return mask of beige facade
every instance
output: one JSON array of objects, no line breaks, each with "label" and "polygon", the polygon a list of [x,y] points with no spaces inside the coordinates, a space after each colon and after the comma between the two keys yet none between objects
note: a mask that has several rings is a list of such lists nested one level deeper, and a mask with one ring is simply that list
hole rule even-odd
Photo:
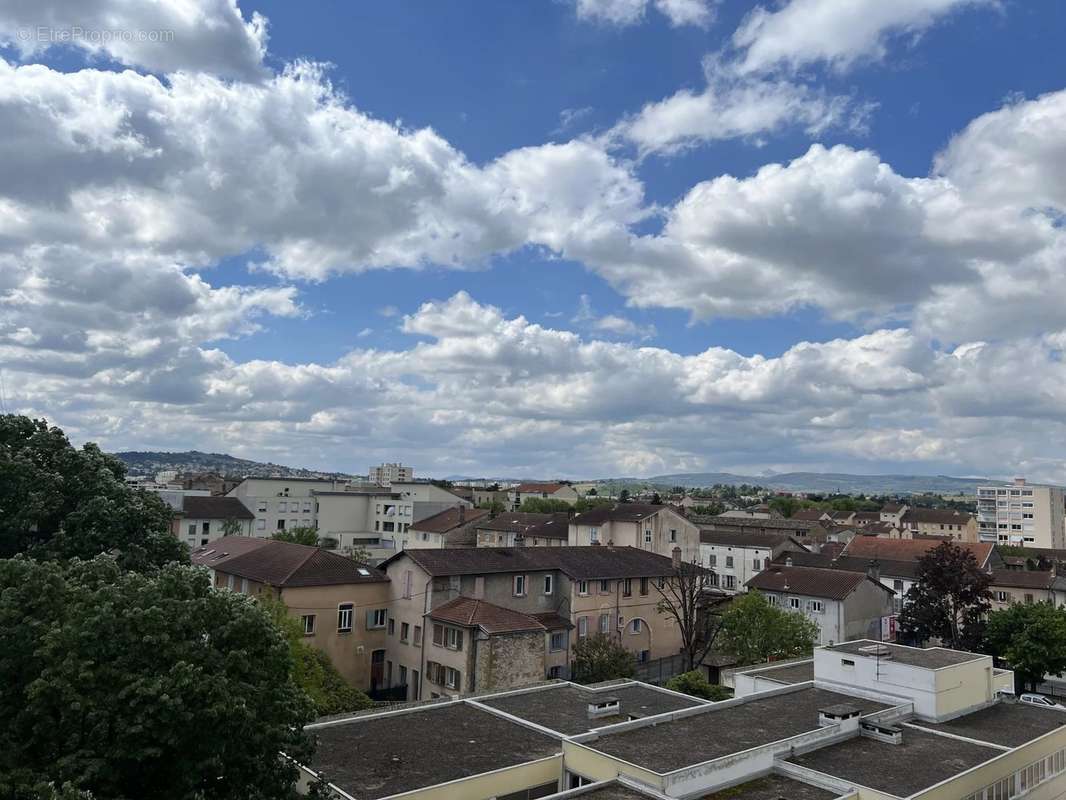
[{"label": "beige facade", "polygon": [[669,507],[663,506],[653,513],[637,519],[627,519],[624,504],[617,507],[620,511],[605,518],[595,510],[573,517],[570,524],[568,542],[570,546],[583,546],[599,544],[612,544],[616,546],[629,546],[671,558],[675,547],[681,547],[683,561],[690,563],[698,561],[700,554],[700,528]]},{"label": "beige facade", "polygon": [[[512,531],[490,530],[482,528],[476,528],[476,547],[515,547],[519,535]],[[539,547],[564,546],[568,544],[567,540],[563,538],[532,535],[522,537],[522,545],[528,547]]]},{"label": "beige facade", "polygon": [[575,641],[587,636],[603,633],[613,638],[640,660],[651,660],[678,654],[682,645],[680,630],[674,620],[658,611],[657,606],[662,596],[656,589],[656,578],[627,578],[614,580],[572,581],[570,598],[571,620],[575,626],[572,632]]},{"label": "beige facade", "polygon": [[1066,491],[1063,487],[1031,484],[1020,477],[1010,484],[979,486],[977,491],[978,533],[980,541],[1038,548],[1066,549]]},{"label": "beige facade", "polygon": [[317,491],[342,491],[346,484],[344,480],[287,478],[247,478],[226,495],[238,498],[255,517],[253,524],[253,535],[268,539],[275,531],[302,527],[317,527],[317,508],[313,494]]},{"label": "beige facade", "polygon": [[528,499],[536,499],[557,500],[572,504],[581,498],[580,494],[570,485],[560,484],[523,484],[511,488],[508,492],[508,501],[510,510],[519,510],[523,502]]}]

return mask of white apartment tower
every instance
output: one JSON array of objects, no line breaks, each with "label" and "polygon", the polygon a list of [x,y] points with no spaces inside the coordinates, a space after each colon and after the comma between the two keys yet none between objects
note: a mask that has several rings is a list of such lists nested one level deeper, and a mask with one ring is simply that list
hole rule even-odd
[{"label": "white apartment tower", "polygon": [[399,463],[384,463],[378,466],[371,466],[368,470],[368,481],[374,484],[388,488],[394,482],[409,482],[413,480],[413,468]]},{"label": "white apartment tower", "polygon": [[1017,478],[1011,483],[979,486],[977,492],[978,529],[980,541],[1015,546],[1066,549],[1066,531],[1064,517],[1066,495],[1063,487],[1028,484],[1024,478]]}]

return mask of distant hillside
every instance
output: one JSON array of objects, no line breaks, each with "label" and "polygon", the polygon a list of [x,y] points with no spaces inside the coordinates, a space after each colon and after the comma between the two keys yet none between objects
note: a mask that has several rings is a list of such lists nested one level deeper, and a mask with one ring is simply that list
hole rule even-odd
[{"label": "distant hillside", "polygon": [[667,486],[705,487],[717,484],[755,484],[783,491],[802,491],[822,493],[837,492],[848,494],[904,494],[930,492],[939,494],[974,493],[977,486],[993,479],[940,476],[900,475],[858,475],[839,473],[792,472],[759,476],[747,476],[728,473],[687,473],[655,476],[645,479],[646,483]]},{"label": "distant hillside", "polygon": [[320,471],[237,458],[226,454],[200,452],[195,450],[180,452],[150,451],[130,451],[114,453],[116,457],[123,461],[132,475],[153,475],[160,471],[173,470],[184,472],[210,472],[228,475],[266,477],[270,476],[346,478],[353,477],[344,473]]}]

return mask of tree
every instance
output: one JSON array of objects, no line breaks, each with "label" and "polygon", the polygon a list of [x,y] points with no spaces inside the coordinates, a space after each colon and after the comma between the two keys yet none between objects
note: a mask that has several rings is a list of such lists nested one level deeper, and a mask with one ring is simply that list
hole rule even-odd
[{"label": "tree", "polygon": [[768,501],[768,505],[770,509],[780,513],[782,517],[789,518],[800,508],[800,503],[797,499],[790,496],[775,496]]},{"label": "tree", "polygon": [[576,501],[571,508],[574,513],[582,513],[594,508],[613,505],[613,503],[610,499],[601,497],[585,497]]},{"label": "tree", "polygon": [[316,716],[325,716],[370,708],[373,704],[366,694],[350,686],[339,673],[326,653],[306,643],[301,625],[279,598],[264,596],[258,601],[287,640],[293,662],[293,680],[311,699],[315,706]]},{"label": "tree", "polygon": [[630,498],[630,494],[628,489],[623,488],[619,493],[618,498],[619,503],[628,503]]},{"label": "tree", "polygon": [[173,563],[150,574],[122,570],[114,557],[100,556],[91,561],[36,562],[24,557],[0,561],[0,746],[0,775],[32,797],[33,786],[48,783],[105,798],[158,798],[162,800],[263,800],[290,797],[297,776],[294,766],[277,756],[282,751],[306,764],[311,744],[301,727],[314,715],[309,698],[293,683],[291,652],[282,635],[253,598],[212,588],[206,571]]},{"label": "tree", "polygon": [[490,517],[494,517],[506,510],[504,504],[498,500],[486,500],[481,503],[479,507],[490,512]]},{"label": "tree", "polygon": [[235,518],[229,518],[223,521],[221,529],[224,536],[233,536],[240,535],[242,530],[241,522]]},{"label": "tree", "polygon": [[712,586],[713,573],[695,563],[682,562],[674,570],[672,574],[653,584],[660,596],[657,606],[657,611],[673,620],[677,626],[682,640],[682,652],[685,656],[686,669],[691,670],[700,664],[714,645],[719,629],[716,618],[707,612],[707,601],[708,591]]},{"label": "tree", "polygon": [[306,545],[313,546],[318,546],[319,537],[317,529],[310,527],[295,527],[285,530],[280,530],[274,533],[271,538],[275,540]]},{"label": "tree", "polygon": [[521,504],[518,510],[521,512],[538,513],[548,513],[569,512],[572,507],[568,502],[562,500],[550,498],[526,498]]},{"label": "tree", "polygon": [[658,505],[662,504],[662,500],[660,495],[658,492],[654,492],[651,499],[651,504]]},{"label": "tree", "polygon": [[372,556],[370,549],[362,545],[352,545],[348,553],[349,557],[353,560],[364,565],[368,564]]},{"label": "tree", "polygon": [[188,561],[188,550],[171,532],[172,510],[157,494],[129,488],[124,482],[125,467],[119,460],[102,452],[94,443],[75,449],[60,428],[49,427],[45,420],[32,420],[26,416],[0,415],[0,558],[26,552],[39,559],[90,559],[103,552],[116,552],[123,567],[143,569],[173,561]]},{"label": "tree", "polygon": [[1026,690],[1035,691],[1046,675],[1056,675],[1066,671],[1066,610],[1047,602],[1030,604],[1017,604],[989,614],[985,634],[986,649],[1007,663],[1015,671],[1016,679]]},{"label": "tree", "polygon": [[586,494],[588,496],[597,496],[598,494],[596,487],[590,487]]},{"label": "tree", "polygon": [[726,612],[722,615],[720,637],[722,648],[736,655],[741,665],[763,662],[772,659],[789,658],[810,653],[818,637],[818,625],[802,614],[783,610],[771,605],[761,593],[753,591],[735,598]]},{"label": "tree", "polygon": [[634,656],[614,639],[602,634],[596,634],[592,636],[579,638],[573,648],[574,660],[574,680],[579,683],[592,683],[619,678],[631,677],[634,673]]},{"label": "tree", "polygon": [[665,687],[670,690],[713,701],[720,701],[732,697],[731,691],[726,687],[710,683],[702,670],[696,669],[677,675],[666,682]]},{"label": "tree", "polygon": [[972,552],[949,541],[945,541],[925,554],[918,562],[915,583],[908,592],[899,621],[900,634],[908,641],[923,643],[934,636],[946,647],[965,650],[977,647],[983,637],[984,619],[991,607],[990,575],[982,570]]}]

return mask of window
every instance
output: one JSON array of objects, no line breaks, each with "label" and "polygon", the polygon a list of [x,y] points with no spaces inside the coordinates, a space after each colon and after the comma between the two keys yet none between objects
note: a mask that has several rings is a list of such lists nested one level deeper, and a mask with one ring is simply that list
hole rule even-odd
[{"label": "window", "polygon": [[310,513],[311,511],[311,505],[310,501],[304,501],[303,505],[303,509],[302,509],[304,513]]},{"label": "window", "polygon": [[650,651],[646,649],[640,651],[637,655],[637,662],[642,664],[647,663],[650,659]]},{"label": "window", "polygon": [[550,635],[549,648],[551,651],[556,652],[564,649],[566,645],[566,636],[565,632],[555,632]]},{"label": "window", "polygon": [[1004,591],[996,591],[996,601],[1003,603],[1008,602],[1009,596],[1008,592]]},{"label": "window", "polygon": [[1033,604],[1034,600],[1034,596],[1030,593],[1026,593],[1024,596],[1025,602],[1027,604]]},{"label": "window", "polygon": [[753,559],[752,567],[753,571],[759,571],[761,567],[761,559],[757,558]]},{"label": "window", "polygon": [[400,641],[406,643],[409,641],[410,625],[406,622],[402,622],[400,629]]},{"label": "window", "polygon": [[411,570],[405,570],[403,577],[403,597],[409,600],[412,596],[412,589],[413,575]]},{"label": "window", "polygon": [[316,616],[312,614],[310,615],[303,615],[302,617],[303,631],[305,635],[313,635],[315,631],[315,624]]},{"label": "window", "polygon": [[413,631],[413,644],[419,647],[422,643],[422,627],[416,624]]},{"label": "window", "polygon": [[640,579],[640,594],[644,596],[649,595],[649,580],[646,576]]},{"label": "window", "polygon": [[241,581],[240,592],[244,594],[248,594],[248,582],[246,578],[242,578]]},{"label": "window", "polygon": [[734,589],[736,585],[736,579],[734,575],[730,575],[723,576],[725,589]]},{"label": "window", "polygon": [[777,596],[772,594],[767,594],[766,599],[770,605],[776,606],[779,604],[779,600]]},{"label": "window", "polygon": [[367,612],[367,629],[380,629],[385,627],[387,614],[386,609],[375,609]]},{"label": "window", "polygon": [[395,619],[389,618],[387,621],[387,632],[389,636],[395,635]]},{"label": "window", "polygon": [[190,523],[188,526],[187,534],[191,536],[195,536],[197,532],[195,523]]},{"label": "window", "polygon": [[261,513],[267,511],[267,503],[264,499],[258,502],[257,507],[257,511]]},{"label": "window", "polygon": [[338,632],[342,633],[351,632],[352,628],[352,616],[354,607],[352,603],[345,603],[338,606]]},{"label": "window", "polygon": [[562,676],[562,667],[557,665],[549,667],[547,674],[547,677],[551,679],[560,679]]},{"label": "window", "polygon": [[598,543],[598,529],[592,526],[589,530],[589,537],[591,543]]},{"label": "window", "polygon": [[257,519],[256,522],[256,530],[266,530],[266,519]]},{"label": "window", "polygon": [[652,544],[652,530],[649,528],[644,530],[644,540],[645,544]]},{"label": "window", "polygon": [[601,580],[599,590],[601,594],[610,594],[610,580]]},{"label": "window", "polygon": [[896,594],[902,595],[904,590],[904,582],[898,578],[893,581],[893,589]]},{"label": "window", "polygon": [[285,528],[285,520],[283,519],[278,519],[277,522],[277,526],[276,530],[284,530]]},{"label": "window", "polygon": [[670,529],[669,536],[669,540],[671,543],[675,543],[678,541],[677,530],[675,529]]},{"label": "window", "polygon": [[726,556],[726,568],[734,568],[734,560],[733,556]]},{"label": "window", "polygon": [[546,595],[551,595],[553,592],[553,575],[549,574],[544,576],[543,583],[543,593]]},{"label": "window", "polygon": [[628,597],[632,595],[632,582],[631,578],[625,578],[622,583],[623,588],[622,592],[623,596]]},{"label": "window", "polygon": [[808,612],[822,614],[820,613],[824,613],[824,603],[820,600],[809,600],[807,604],[807,608]]},{"label": "window", "polygon": [[458,690],[461,682],[461,676],[459,671],[450,667],[445,667],[445,680],[444,685],[449,688]]},{"label": "window", "polygon": [[513,579],[513,595],[517,597],[525,596],[526,592],[526,575],[516,575]]},{"label": "window", "polygon": [[283,513],[287,512],[287,503],[284,501],[280,501],[278,504],[278,509],[279,513]]},{"label": "window", "polygon": [[642,620],[638,618],[631,620],[630,626],[632,634],[638,634],[642,632]]},{"label": "window", "polygon": [[440,624],[433,624],[433,645],[444,647],[444,626]]},{"label": "window", "polygon": [[463,631],[456,628],[447,627],[445,630],[445,646],[450,649],[458,651],[462,651],[463,647]]},{"label": "window", "polygon": [[793,610],[799,610],[801,607],[801,602],[799,598],[793,597],[789,597],[788,602],[789,608]]},{"label": "window", "polygon": [[398,681],[400,686],[407,686],[407,667],[400,665],[398,673]]},{"label": "window", "polygon": [[610,630],[610,614],[600,614],[599,619],[599,629],[600,633],[607,634]]},{"label": "window", "polygon": [[709,567],[717,567],[717,556],[713,554],[709,556]]},{"label": "window", "polygon": [[582,580],[578,582],[578,594],[580,595],[587,596],[589,593],[589,582],[586,580]]},{"label": "window", "polygon": [[578,618],[577,623],[578,636],[581,638],[588,636],[588,616],[583,616]]}]

